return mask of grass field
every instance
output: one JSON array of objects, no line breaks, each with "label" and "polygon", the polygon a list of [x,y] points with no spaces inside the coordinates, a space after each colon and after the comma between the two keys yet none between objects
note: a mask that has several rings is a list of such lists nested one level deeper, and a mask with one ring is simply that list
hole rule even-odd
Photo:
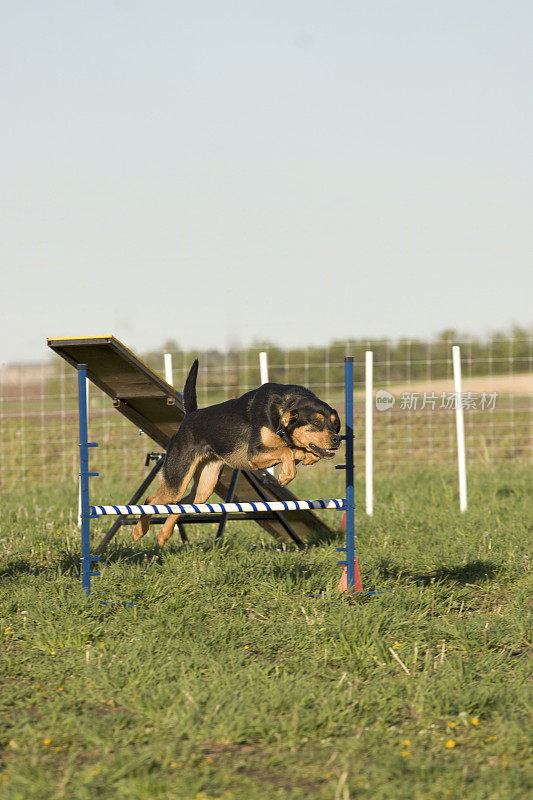
[{"label": "grass field", "polygon": [[[121,533],[103,564],[89,601],[82,595],[79,577],[79,534],[72,520],[78,494],[73,483],[22,491],[3,497],[0,527],[1,741],[0,788],[5,799],[67,798],[268,800],[275,798],[401,800],[459,798],[497,800],[525,798],[531,790],[528,729],[530,701],[529,618],[532,468],[511,465],[494,471],[480,468],[469,476],[469,512],[459,514],[455,473],[435,468],[386,476],[376,482],[376,513],[372,520],[357,511],[357,552],[365,587],[393,590],[350,604],[336,596],[338,539],[304,551],[280,547],[251,523],[230,523],[223,548],[213,549],[213,526],[191,529],[192,547],[182,548],[176,536],[160,553],[153,534],[134,546],[128,530]],[[293,486],[302,498],[339,496],[339,472],[319,466],[303,470]],[[93,482],[95,501],[123,502],[131,487]],[[340,517],[333,511],[324,518],[334,525]],[[329,598],[310,598],[311,592],[329,592]],[[363,505],[363,485],[357,484],[357,500]]]}]

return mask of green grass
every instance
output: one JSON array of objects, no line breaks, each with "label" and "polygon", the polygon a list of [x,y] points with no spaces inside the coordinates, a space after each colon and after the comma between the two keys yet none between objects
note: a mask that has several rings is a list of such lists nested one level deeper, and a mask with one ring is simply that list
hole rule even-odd
[{"label": "green grass", "polygon": [[[268,800],[272,798],[408,800],[452,798],[510,800],[528,795],[529,628],[527,606],[530,577],[527,551],[531,538],[532,468],[511,466],[499,471],[479,470],[469,476],[470,508],[464,516],[457,511],[456,475],[434,469],[400,473],[377,481],[375,518],[357,512],[357,553],[365,587],[394,590],[351,603],[336,597],[338,541],[301,551],[280,547],[251,523],[229,523],[224,547],[213,549],[213,526],[191,529],[192,547],[181,548],[176,536],[161,553],[155,546],[154,533],[135,546],[125,530],[108,553],[90,600],[82,595],[79,577],[79,534],[72,520],[77,494],[73,483],[4,497],[0,527],[1,692],[0,784],[3,798],[78,798]],[[294,489],[303,497],[338,496],[339,473],[320,466],[302,470]],[[93,482],[95,501],[123,501],[129,487]],[[329,598],[309,598],[311,592],[329,592]],[[357,484],[358,503],[363,504],[362,483]],[[340,518],[333,512],[324,517],[332,523]]]}]

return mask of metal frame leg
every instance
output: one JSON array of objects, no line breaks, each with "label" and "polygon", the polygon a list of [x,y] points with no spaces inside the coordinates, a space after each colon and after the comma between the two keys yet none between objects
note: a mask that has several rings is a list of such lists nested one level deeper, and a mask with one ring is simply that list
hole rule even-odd
[{"label": "metal frame leg", "polygon": [[178,520],[176,524],[176,526],[180,535],[183,544],[189,544],[189,541],[188,536],[185,529],[185,523]]},{"label": "metal frame leg", "polygon": [[[283,512],[274,512],[279,522],[288,534],[295,544],[302,548],[305,547],[305,543],[300,538],[284,517]],[[268,498],[261,484],[253,474],[253,472],[243,471],[243,475],[250,484],[258,493],[262,501],[268,501]]]},{"label": "metal frame leg", "polygon": [[[240,470],[235,469],[232,476],[228,490],[227,496],[225,502],[230,503],[233,499],[234,493]],[[225,513],[220,521],[215,538],[215,543],[220,543],[223,535],[227,519],[227,513]]]}]

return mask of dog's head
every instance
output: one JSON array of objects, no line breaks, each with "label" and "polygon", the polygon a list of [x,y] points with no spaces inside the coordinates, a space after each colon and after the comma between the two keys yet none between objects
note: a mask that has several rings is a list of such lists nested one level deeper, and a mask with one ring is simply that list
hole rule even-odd
[{"label": "dog's head", "polygon": [[317,398],[306,396],[292,398],[280,414],[280,425],[277,433],[290,445],[309,451],[322,458],[333,458],[342,441],[339,435],[340,421],[337,411]]}]

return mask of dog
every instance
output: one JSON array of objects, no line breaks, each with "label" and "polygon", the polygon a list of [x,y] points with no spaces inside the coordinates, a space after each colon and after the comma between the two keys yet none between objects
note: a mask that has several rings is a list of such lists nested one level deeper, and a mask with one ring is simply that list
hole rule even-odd
[{"label": "dog", "polygon": [[[258,470],[281,464],[282,468],[278,480],[283,487],[296,477],[296,464],[310,465],[320,460],[333,458],[341,443],[339,414],[304,386],[267,383],[234,399],[200,409],[197,404],[196,385],[199,364],[196,358],[189,372],[184,389],[185,416],[177,432],[172,436],[165,456],[160,484],[155,494],[147,498],[146,504],[197,503],[205,503],[214,491],[222,468],[226,465],[233,469]],[[157,537],[159,546],[163,546],[172,534],[179,515],[170,515],[162,526]],[[135,541],[148,533],[151,514],[141,516],[132,533]],[[193,489],[183,497],[192,479]]]}]

